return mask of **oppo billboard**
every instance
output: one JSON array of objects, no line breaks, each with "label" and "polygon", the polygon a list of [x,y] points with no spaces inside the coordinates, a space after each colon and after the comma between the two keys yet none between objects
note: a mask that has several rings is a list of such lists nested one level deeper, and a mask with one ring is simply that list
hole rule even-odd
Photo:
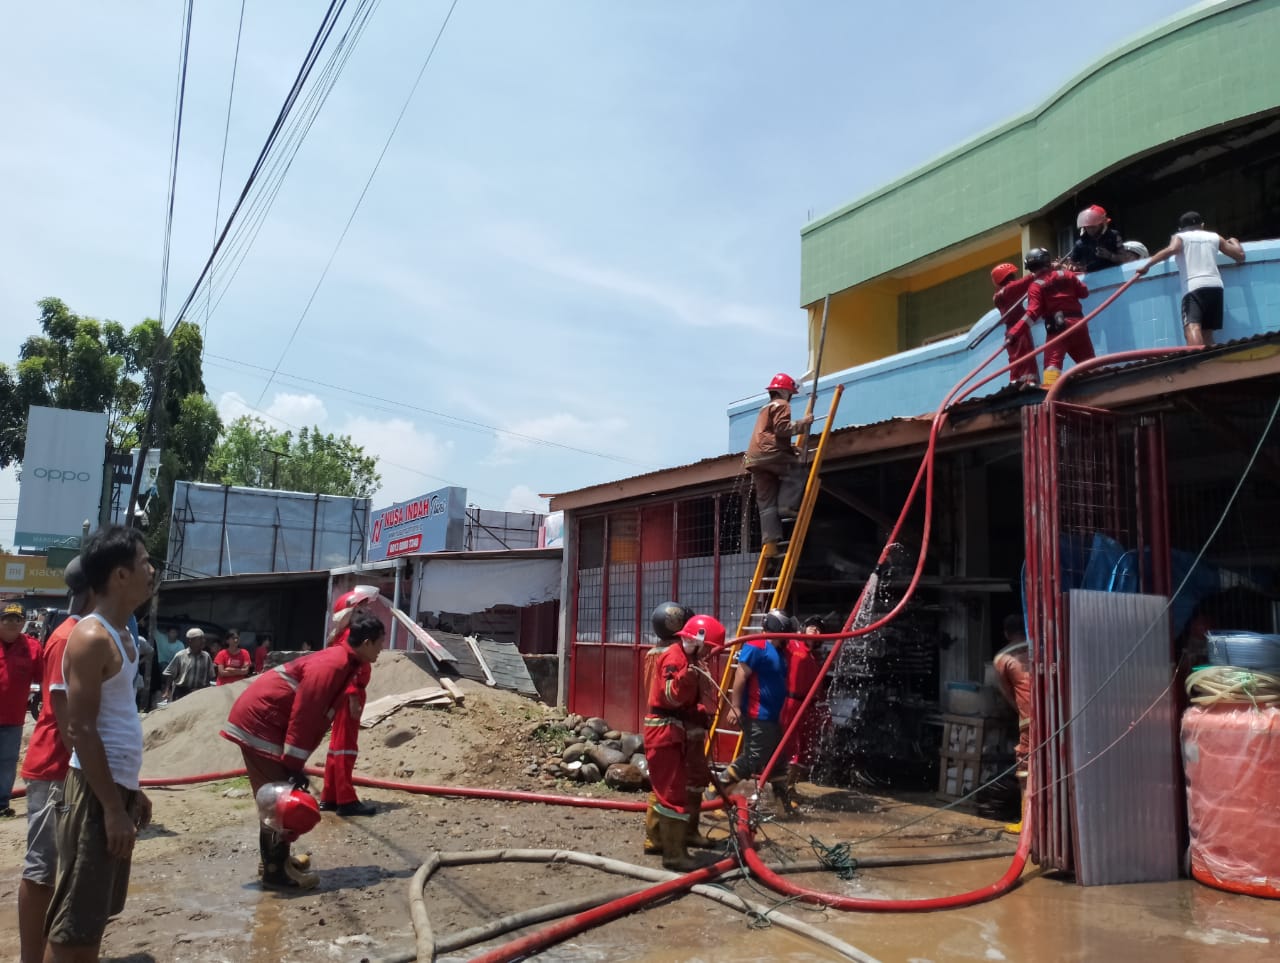
[{"label": "oppo billboard", "polygon": [[107,414],[30,406],[16,522],[15,545],[24,548],[44,549],[69,537],[79,537],[86,519],[96,528],[102,494],[102,477],[108,422]]}]

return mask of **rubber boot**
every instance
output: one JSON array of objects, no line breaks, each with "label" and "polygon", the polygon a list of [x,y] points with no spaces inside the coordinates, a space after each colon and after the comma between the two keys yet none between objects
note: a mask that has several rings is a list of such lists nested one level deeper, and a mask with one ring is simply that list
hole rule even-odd
[{"label": "rubber boot", "polygon": [[699,832],[699,827],[701,812],[702,794],[695,790],[687,794],[687,804],[689,808],[689,819],[686,824],[685,843],[686,847],[709,849],[719,848],[719,844],[705,835]]},{"label": "rubber boot", "polygon": [[642,851],[646,855],[657,855],[662,853],[662,844],[659,826],[659,816],[655,809],[658,799],[656,793],[650,792],[647,797],[647,807],[645,815],[645,837]]},{"label": "rubber boot", "polygon": [[790,817],[798,814],[798,806],[793,805],[792,796],[787,784],[783,779],[769,783],[777,804],[777,812],[780,817]]},{"label": "rubber boot", "polygon": [[759,512],[761,531],[762,544],[776,544],[783,540],[784,533],[778,511],[776,507],[760,508]]},{"label": "rubber boot", "polygon": [[1026,811],[1026,798],[1024,794],[1021,799],[1020,818],[1016,823],[1007,823],[1004,827],[1005,832],[1016,835],[1021,834]]},{"label": "rubber boot", "polygon": [[685,844],[686,820],[659,815],[662,846],[662,866],[671,872],[687,873],[699,868],[700,864],[689,856]]},{"label": "rubber boot", "polygon": [[315,888],[319,882],[319,875],[309,870],[309,857],[305,862],[306,869],[301,859],[293,860],[290,854],[290,844],[272,831],[264,828],[260,832],[260,848],[263,868],[261,879],[263,889],[281,891],[301,891]]},{"label": "rubber boot", "polygon": [[1056,368],[1046,368],[1043,373],[1043,380],[1042,385],[1045,389],[1050,387],[1060,378],[1060,370]]},{"label": "rubber boot", "polygon": [[790,764],[787,771],[785,786],[785,791],[788,809],[793,815],[799,812],[797,785],[800,780],[808,777],[808,767]]}]

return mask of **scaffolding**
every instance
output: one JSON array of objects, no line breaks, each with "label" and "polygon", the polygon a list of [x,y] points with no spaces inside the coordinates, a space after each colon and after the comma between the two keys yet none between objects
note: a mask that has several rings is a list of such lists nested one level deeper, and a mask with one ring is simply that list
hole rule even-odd
[{"label": "scaffolding", "polygon": [[166,578],[192,578],[249,573],[311,571],[362,563],[365,559],[370,508],[370,499],[308,493],[280,491],[179,481],[175,486],[170,525]]}]

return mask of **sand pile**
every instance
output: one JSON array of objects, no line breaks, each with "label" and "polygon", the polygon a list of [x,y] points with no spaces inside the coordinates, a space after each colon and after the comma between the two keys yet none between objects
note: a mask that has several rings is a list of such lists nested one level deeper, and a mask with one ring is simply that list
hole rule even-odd
[{"label": "sand pile", "polygon": [[[451,708],[403,708],[375,727],[361,731],[357,773],[374,777],[479,785],[511,785],[519,772],[543,755],[533,741],[532,731],[555,711],[525,697],[462,680],[457,684],[467,697],[464,705]],[[183,776],[242,767],[240,748],[217,735],[235,699],[253,680],[199,691],[166,708],[153,711],[144,718],[144,778]],[[400,652],[384,653],[374,667],[368,691],[369,700],[437,684],[435,677]],[[309,765],[323,768],[327,741],[314,752]]]}]

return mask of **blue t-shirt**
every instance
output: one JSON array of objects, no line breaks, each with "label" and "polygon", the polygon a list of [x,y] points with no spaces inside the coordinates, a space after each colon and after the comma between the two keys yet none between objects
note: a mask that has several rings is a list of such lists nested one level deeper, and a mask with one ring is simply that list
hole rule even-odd
[{"label": "blue t-shirt", "polygon": [[744,644],[738,655],[738,661],[750,670],[746,703],[747,716],[762,721],[775,721],[779,719],[786,696],[787,673],[785,659],[777,647],[764,639]]}]

